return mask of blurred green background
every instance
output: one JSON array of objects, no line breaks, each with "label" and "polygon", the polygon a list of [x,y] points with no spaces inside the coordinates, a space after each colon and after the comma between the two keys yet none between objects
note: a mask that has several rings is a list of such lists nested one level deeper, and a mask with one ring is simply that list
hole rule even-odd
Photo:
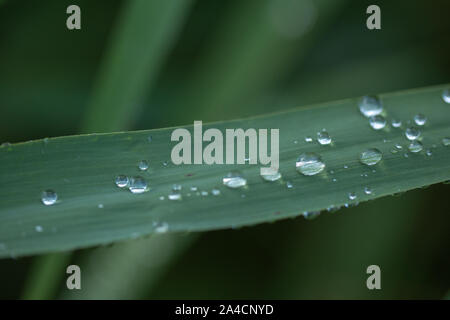
[{"label": "blurred green background", "polygon": [[[450,78],[450,1],[278,0],[213,1],[209,0],[140,0],[134,1],[90,0],[0,1],[0,136],[2,142],[17,142],[48,137],[96,132],[156,128],[188,124],[196,120],[210,121],[236,118],[288,109],[296,106],[362,95],[447,83]],[[300,218],[248,228],[192,234],[165,235],[63,254],[0,260],[0,298],[61,298],[65,299],[122,298],[186,299],[190,298],[365,299],[446,298],[450,288],[450,209],[448,199],[449,185],[442,184],[366,203],[309,221]],[[82,291],[72,292],[65,288],[65,269],[68,264],[78,264],[82,271]],[[376,3],[381,9],[382,30],[371,31],[366,28],[366,7]],[[380,265],[382,290],[369,291],[366,287],[366,267],[372,264]],[[71,3],[81,7],[81,30],[68,30],[66,9]]]}]

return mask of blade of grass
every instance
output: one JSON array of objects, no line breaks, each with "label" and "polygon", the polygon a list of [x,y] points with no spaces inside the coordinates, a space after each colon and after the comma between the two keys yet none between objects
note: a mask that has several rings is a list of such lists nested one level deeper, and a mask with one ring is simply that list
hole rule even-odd
[{"label": "blade of grass", "polygon": [[[17,256],[103,244],[158,232],[158,224],[167,223],[168,231],[200,231],[251,225],[296,216],[305,211],[318,211],[332,206],[341,206],[349,202],[348,192],[356,192],[360,202],[444,181],[450,179],[450,148],[442,146],[441,139],[450,135],[450,114],[448,106],[440,96],[447,85],[381,95],[388,116],[400,118],[406,123],[417,113],[426,113],[429,122],[421,129],[425,148],[431,148],[434,154],[430,157],[421,152],[405,158],[402,151],[393,155],[390,151],[395,143],[408,144],[403,130],[388,127],[383,131],[374,131],[357,109],[357,99],[350,99],[259,117],[204,125],[204,130],[213,127],[223,130],[227,128],[280,128],[280,169],[285,181],[292,181],[294,188],[289,189],[281,182],[266,183],[259,177],[259,166],[229,166],[163,165],[170,157],[171,149],[170,136],[173,128],[157,130],[65,137],[21,143],[1,148],[0,167],[2,206],[0,210],[0,241],[6,249],[0,255],[5,256],[12,254]],[[231,190],[221,187],[221,195],[205,197],[187,196],[189,185],[207,191],[221,185],[221,178],[232,169],[238,169],[248,178],[248,188],[241,190]],[[301,152],[315,152],[320,153],[329,170],[334,170],[338,183],[332,182],[328,171],[312,177],[301,176],[295,169],[295,160]],[[150,192],[138,195],[117,188],[113,183],[117,174],[142,175],[149,181]],[[383,153],[383,159],[374,172],[359,162],[359,155],[365,148],[379,148]],[[329,146],[303,142],[305,136],[314,134],[325,127],[333,138],[334,144]],[[49,207],[39,204],[40,192],[49,188],[57,190],[61,202]],[[167,196],[175,182],[184,186],[184,199],[180,201],[160,201],[159,196]],[[149,160],[151,168],[145,172],[138,171],[137,162],[143,159]],[[371,195],[364,194],[363,188],[368,185],[374,190]],[[36,232],[36,226],[40,226],[44,232]],[[153,142],[147,141],[150,134]],[[302,141],[295,145],[294,140]]]}]

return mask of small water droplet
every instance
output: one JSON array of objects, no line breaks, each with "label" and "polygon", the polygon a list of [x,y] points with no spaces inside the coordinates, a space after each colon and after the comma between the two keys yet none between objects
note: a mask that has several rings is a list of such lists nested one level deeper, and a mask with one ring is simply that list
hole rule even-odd
[{"label": "small water droplet", "polygon": [[327,131],[322,131],[317,133],[317,141],[322,145],[326,145],[330,144],[332,140]]},{"label": "small water droplet", "polygon": [[226,176],[224,176],[222,180],[224,185],[230,188],[238,188],[246,186],[247,182],[247,180],[243,177],[241,173],[237,171],[231,171],[233,172],[229,172]]},{"label": "small water droplet", "polygon": [[369,122],[371,127],[375,130],[380,130],[384,128],[386,124],[386,120],[383,116],[379,115],[375,115],[377,116],[370,117]]},{"label": "small water droplet", "polygon": [[307,141],[308,143],[313,141],[312,137],[310,136],[306,136],[305,139],[306,143]]},{"label": "small water droplet", "polygon": [[450,104],[450,89],[445,89],[442,94],[442,98],[445,103]]},{"label": "small water droplet", "polygon": [[382,158],[382,154],[381,151],[375,148],[370,148],[372,149],[368,149],[362,152],[360,156],[360,161],[364,164],[370,166],[377,164]]},{"label": "small water droplet", "polygon": [[408,158],[409,156],[406,152],[404,155],[405,158]]},{"label": "small water droplet", "polygon": [[190,190],[194,192],[198,190],[199,189],[195,186],[191,186],[190,189]]},{"label": "small water droplet", "polygon": [[165,197],[164,196],[160,196],[159,199],[160,200],[165,200]]},{"label": "small water droplet", "polygon": [[304,153],[299,156],[296,162],[296,170],[304,175],[309,176],[315,175],[319,173],[325,168],[325,164],[323,163],[321,158],[318,154],[310,152],[306,152],[308,153]]},{"label": "small water droplet", "polygon": [[132,177],[129,182],[129,190],[134,194],[140,194],[145,192],[149,190],[148,187],[147,183],[145,179],[139,176],[134,176],[136,177]]},{"label": "small water droplet", "polygon": [[400,144],[396,143],[398,144],[395,144],[395,148],[399,150],[401,150],[403,148]]},{"label": "small water droplet", "polygon": [[408,147],[408,148],[411,152],[416,153],[422,151],[423,147],[422,143],[419,141],[416,140],[412,141]]},{"label": "small water droplet", "polygon": [[149,165],[147,161],[145,160],[141,160],[138,165],[139,170],[144,171],[148,169]]},{"label": "small water droplet", "polygon": [[348,165],[344,165],[343,167],[344,169],[348,169],[349,168]]},{"label": "small water droplet", "polygon": [[164,222],[155,222],[153,223],[154,231],[157,233],[165,233],[169,230],[169,226],[168,223]]},{"label": "small water droplet", "polygon": [[293,188],[293,186],[292,182],[288,181],[286,183],[286,187],[289,189]]},{"label": "small water droplet", "polygon": [[41,196],[41,200],[44,205],[49,206],[55,204],[58,198],[57,193],[50,189],[43,191]]},{"label": "small water droplet", "polygon": [[179,184],[173,184],[172,186],[172,190],[175,191],[180,191],[182,190],[182,186]]},{"label": "small water droplet", "polygon": [[261,177],[266,181],[272,182],[275,181],[279,180],[282,176],[280,172],[279,174],[279,171],[271,170],[270,169],[263,173],[260,173]]},{"label": "small water droplet", "polygon": [[311,212],[303,212],[302,214],[304,218],[308,220],[312,220],[316,218],[320,215],[320,211],[313,211]]},{"label": "small water droplet", "polygon": [[371,188],[366,186],[364,189],[364,193],[368,195],[372,194],[372,189]]},{"label": "small water droplet", "polygon": [[148,143],[149,142],[152,142],[152,137],[150,134],[147,138]]},{"label": "small water droplet", "polygon": [[428,156],[432,156],[432,152],[429,148],[427,151],[426,149],[426,155]]},{"label": "small water droplet", "polygon": [[355,200],[357,197],[355,192],[351,192],[349,193],[348,194],[348,198],[351,200]]},{"label": "small water droplet", "polygon": [[217,188],[213,188],[211,191],[212,195],[216,196],[220,195],[221,191]]},{"label": "small water droplet", "polygon": [[414,140],[418,139],[421,133],[417,128],[412,127],[408,127],[405,131],[405,135],[408,140]]},{"label": "small water droplet", "polygon": [[105,208],[104,207],[104,205],[102,204],[98,204],[98,208],[101,209]]},{"label": "small water droplet", "polygon": [[334,179],[333,177],[332,182],[337,182],[338,181],[335,177]]},{"label": "small water droplet", "polygon": [[168,199],[171,200],[182,200],[182,196],[180,192],[177,190],[172,190],[172,192],[168,195]]},{"label": "small water droplet", "polygon": [[168,162],[166,161],[165,161],[161,164],[165,167],[169,166],[168,165]]},{"label": "small water droplet", "polygon": [[393,154],[394,154],[398,153],[398,150],[394,148],[393,148],[389,151]]},{"label": "small water droplet", "polygon": [[442,144],[445,146],[449,146],[450,144],[450,138],[446,137],[442,139]]},{"label": "small water droplet", "polygon": [[201,196],[208,196],[209,193],[206,191],[201,191]]},{"label": "small water droplet", "polygon": [[392,119],[391,123],[392,127],[397,128],[401,127],[402,123],[403,122],[399,119],[393,118],[395,119]]},{"label": "small water droplet", "polygon": [[35,231],[38,232],[43,232],[43,227],[39,225],[38,225],[36,226],[35,227]]},{"label": "small water droplet", "polygon": [[123,175],[118,175],[115,180],[115,184],[120,188],[124,188],[124,187],[128,186],[129,182],[129,178],[127,176]]},{"label": "small water droplet", "polygon": [[414,121],[417,125],[421,126],[425,125],[425,124],[427,120],[426,116],[422,114],[418,114],[414,116]]},{"label": "small water droplet", "polygon": [[377,96],[370,95],[366,95],[368,96],[365,96],[360,99],[358,104],[360,112],[366,117],[370,117],[379,115],[383,110],[383,106],[381,102]]},{"label": "small water droplet", "polygon": [[293,142],[294,144],[298,144],[298,140],[294,140]]}]

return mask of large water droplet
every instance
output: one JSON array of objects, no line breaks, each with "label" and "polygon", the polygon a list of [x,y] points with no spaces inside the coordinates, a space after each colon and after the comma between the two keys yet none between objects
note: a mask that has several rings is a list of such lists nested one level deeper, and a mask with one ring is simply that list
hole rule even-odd
[{"label": "large water droplet", "polygon": [[129,190],[134,194],[139,194],[148,191],[148,187],[147,183],[145,179],[139,176],[135,176],[130,179],[129,186]]},{"label": "large water droplet", "polygon": [[138,165],[138,168],[142,171],[144,171],[148,169],[149,165],[147,161],[145,160],[141,160]]},{"label": "large water droplet", "polygon": [[128,186],[129,182],[129,178],[127,176],[123,175],[118,175],[115,180],[115,185],[121,188]]},{"label": "large water droplet", "polygon": [[309,176],[315,175],[319,173],[325,168],[325,164],[323,163],[321,158],[318,154],[310,152],[306,152],[308,153],[304,153],[299,156],[296,162],[296,170],[304,175]]},{"label": "large water droplet", "polygon": [[371,166],[376,164],[382,159],[382,155],[381,151],[375,148],[370,148],[372,149],[368,149],[362,152],[360,156],[360,161],[364,164]]},{"label": "large water droplet", "polygon": [[422,143],[420,141],[414,140],[409,144],[408,148],[411,152],[416,153],[422,151],[423,147]]},{"label": "large water droplet", "polygon": [[43,204],[48,206],[56,203],[57,199],[58,198],[57,193],[50,189],[43,191],[41,196],[41,200]]},{"label": "large water droplet", "polygon": [[361,98],[358,105],[359,105],[359,109],[362,114],[366,117],[370,117],[378,115],[383,112],[383,107],[381,102],[378,97],[368,95],[370,96],[365,96]]},{"label": "large water droplet", "polygon": [[279,174],[279,171],[271,170],[269,168],[269,170],[263,173],[261,173],[261,177],[266,181],[272,182],[275,181],[279,180],[282,176],[280,172]]},{"label": "large water droplet", "polygon": [[450,104],[450,89],[445,89],[442,94],[442,97],[445,103],[446,102],[448,104]]},{"label": "large water droplet", "polygon": [[380,115],[375,116],[371,117],[370,116],[369,122],[371,127],[376,130],[380,130],[384,128],[386,124],[386,119]]},{"label": "large water droplet", "polygon": [[422,114],[418,114],[414,116],[414,121],[417,125],[421,126],[425,125],[425,124],[427,120],[426,116]]},{"label": "large water droplet", "polygon": [[414,140],[418,139],[421,133],[417,128],[412,127],[408,127],[405,131],[405,136],[410,140]]},{"label": "large water droplet", "polygon": [[317,141],[322,145],[326,145],[330,144],[332,140],[327,131],[322,131],[317,133]]},{"label": "large water droplet", "polygon": [[225,176],[224,176],[222,181],[224,185],[230,188],[238,188],[246,186],[247,182],[247,180],[243,177],[241,173],[237,171],[232,171],[234,172],[230,172]]}]

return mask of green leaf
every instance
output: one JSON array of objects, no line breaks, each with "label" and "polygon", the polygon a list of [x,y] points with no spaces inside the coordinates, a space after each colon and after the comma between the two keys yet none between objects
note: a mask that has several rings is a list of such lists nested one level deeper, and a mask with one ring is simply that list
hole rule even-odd
[{"label": "green leaf", "polygon": [[[381,95],[388,121],[394,117],[402,119],[404,125],[400,130],[388,126],[382,131],[374,131],[357,109],[357,99],[349,99],[255,118],[204,124],[203,130],[212,127],[222,130],[226,128],[278,128],[280,132],[280,171],[283,176],[282,181],[266,182],[261,179],[258,165],[174,165],[170,163],[171,148],[176,144],[169,141],[174,128],[129,132],[63,137],[4,146],[0,150],[1,184],[0,232],[1,256],[17,256],[72,249],[113,242],[156,233],[158,224],[167,223],[169,231],[201,231],[251,225],[299,215],[303,212],[323,210],[329,207],[364,201],[444,181],[450,179],[450,148],[442,145],[442,138],[450,136],[450,108],[442,99],[442,91],[447,85]],[[425,126],[420,128],[424,151],[417,153],[407,153],[408,140],[404,136],[405,125],[418,113],[426,114],[428,120]],[[295,160],[303,152],[315,152],[321,155],[327,169],[315,176],[303,176],[295,170]],[[142,194],[134,194],[115,186],[114,179],[118,174],[141,175],[149,182],[150,191]],[[239,169],[247,179],[248,187],[238,190],[231,190],[222,185],[222,178],[229,170]],[[383,159],[376,166],[368,167],[359,162],[359,153],[368,148],[377,148],[383,152]],[[333,144],[326,146],[303,141],[305,136],[314,136],[325,127],[333,139]],[[40,201],[41,191],[54,188],[60,199],[54,206],[44,206]],[[181,201],[171,201],[166,198],[174,183],[183,185]],[[150,168],[145,172],[139,171],[136,164],[143,159],[149,160]],[[208,191],[210,195],[203,197],[189,190],[192,185],[200,191]],[[390,152],[396,142],[404,146],[402,151],[394,154]],[[221,191],[220,196],[212,196],[210,190],[217,186]],[[352,202],[348,198],[348,192],[355,192],[358,198]],[[362,190],[367,186],[374,191],[367,196]],[[285,181],[290,181],[294,187],[288,190]],[[425,154],[427,149],[432,150],[432,157]]]}]

